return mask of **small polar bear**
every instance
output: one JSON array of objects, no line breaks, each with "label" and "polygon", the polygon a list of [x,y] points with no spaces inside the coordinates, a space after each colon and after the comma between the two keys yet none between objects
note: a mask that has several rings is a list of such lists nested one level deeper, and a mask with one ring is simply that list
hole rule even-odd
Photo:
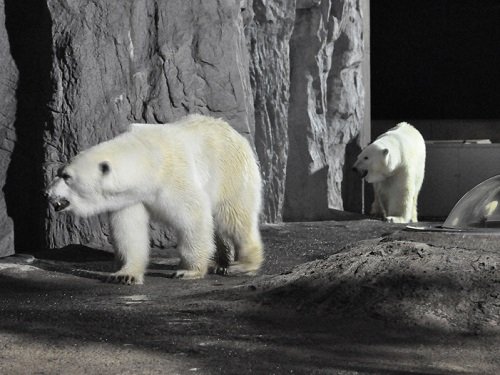
[{"label": "small polar bear", "polygon": [[150,124],[132,124],[129,131],[78,154],[70,163],[59,170],[58,174],[48,187],[47,194],[56,211],[67,211],[83,217],[109,212],[111,231],[115,253],[122,262],[122,269],[108,277],[108,281],[129,284],[142,284],[149,257],[149,220],[164,222],[176,231],[181,262],[174,276],[193,279],[203,277],[216,257],[215,235],[219,239],[233,244],[235,262],[225,270],[230,274],[256,274],[263,261],[263,247],[259,230],[259,216],[261,205],[261,178],[254,152],[245,138],[224,121],[200,115],[190,115],[176,122],[162,125]]},{"label": "small polar bear", "polygon": [[417,205],[418,197],[424,178],[426,151],[425,141],[419,131],[409,124],[403,122],[381,135],[363,150],[358,157],[353,169],[359,173],[368,183],[372,183],[374,188],[374,200],[370,214],[383,216],[388,222],[400,223],[417,222]]}]

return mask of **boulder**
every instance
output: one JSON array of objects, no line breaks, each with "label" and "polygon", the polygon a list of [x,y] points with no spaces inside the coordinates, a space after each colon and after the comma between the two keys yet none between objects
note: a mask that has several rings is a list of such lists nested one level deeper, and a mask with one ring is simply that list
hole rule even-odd
[{"label": "boulder", "polygon": [[[255,286],[260,293],[254,298],[275,312],[281,307],[285,311],[299,311],[302,315],[346,322],[350,320],[369,322],[383,321],[386,327],[412,329],[475,335],[494,335],[500,333],[500,307],[498,300],[500,289],[498,285],[500,256],[489,237],[490,248],[477,245],[477,234],[464,234],[455,237],[453,233],[446,233],[443,245],[391,238],[366,240],[351,244],[332,256],[299,265],[287,272],[268,278]],[[469,242],[468,248],[453,246],[455,241],[462,241],[462,246]],[[433,233],[427,233],[427,238],[434,242]],[[405,237],[413,237],[411,233]]]}]

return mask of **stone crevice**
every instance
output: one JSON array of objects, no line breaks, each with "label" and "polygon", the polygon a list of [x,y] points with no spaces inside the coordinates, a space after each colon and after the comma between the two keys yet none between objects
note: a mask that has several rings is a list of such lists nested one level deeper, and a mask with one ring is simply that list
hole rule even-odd
[{"label": "stone crevice", "polygon": [[[51,87],[50,76],[52,55],[51,22],[46,3],[34,0],[19,1],[13,0],[6,0],[1,4],[5,12],[5,36],[10,48],[2,49],[3,53],[10,50],[13,62],[17,68],[18,78],[15,96],[17,103],[14,109],[11,126],[15,133],[15,143],[9,156],[10,160],[5,177],[3,190],[5,195],[6,213],[13,220],[14,242],[17,251],[27,251],[44,244],[44,220],[46,208],[43,199],[44,180],[43,175],[43,134],[51,115],[47,108]],[[12,91],[6,95],[13,95]]]}]

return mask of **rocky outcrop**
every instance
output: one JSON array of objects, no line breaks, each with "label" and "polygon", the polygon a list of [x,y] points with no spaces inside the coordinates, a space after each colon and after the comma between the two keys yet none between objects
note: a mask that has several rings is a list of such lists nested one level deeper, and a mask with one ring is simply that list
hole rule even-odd
[{"label": "rocky outcrop", "polygon": [[253,7],[254,16],[253,21],[246,31],[249,42],[250,62],[250,76],[254,97],[256,131],[254,140],[264,182],[263,190],[264,196],[264,219],[269,222],[278,222],[282,220],[285,186],[286,167],[288,151],[288,111],[290,76],[289,53],[289,43],[294,24],[295,12],[295,0],[253,0]]},{"label": "rocky outcrop", "polygon": [[[124,131],[130,122],[163,123],[175,120],[189,113],[201,113],[225,118],[240,132],[252,139],[254,132],[253,102],[248,75],[248,57],[243,29],[244,13],[237,2],[177,1],[143,1],[107,2],[79,1],[70,6],[66,1],[50,0],[48,4],[53,25],[52,34],[54,54],[52,67],[54,91],[51,100],[52,126],[45,135],[47,171],[46,182],[52,177],[53,171],[60,163],[64,163],[79,151]],[[96,246],[106,245],[108,233],[106,221],[101,218],[75,221],[72,217],[49,213],[47,240],[49,248],[79,241]],[[163,232],[154,228],[154,244],[162,245]]]},{"label": "rocky outcrop", "polygon": [[[445,240],[443,246],[438,246],[434,241],[433,234],[426,233],[431,244],[387,238],[361,241],[348,246],[338,253],[327,258],[302,264],[283,274],[266,280],[255,289],[263,289],[262,295],[254,297],[275,311],[280,304],[306,315],[326,316],[335,320],[382,320],[386,327],[407,327],[466,334],[498,334],[500,330],[500,306],[498,302],[500,288],[494,280],[498,280],[500,256],[496,248],[490,246],[494,241],[485,234],[478,236],[465,234],[459,239],[449,233],[444,233]],[[451,246],[452,242],[465,240],[473,245],[467,248]],[[490,245],[486,247],[478,246],[478,240],[488,240]]]},{"label": "rocky outcrop", "polygon": [[[6,197],[0,196],[0,255],[12,250],[13,227],[16,251],[27,251],[41,247],[54,248],[76,243],[102,248],[109,246],[107,218],[76,219],[67,215],[55,215],[43,198],[43,190],[57,168],[80,151],[123,132],[131,122],[166,123],[190,113],[201,113],[224,118],[253,144],[259,159],[264,182],[263,221],[271,222],[332,218],[332,209],[342,209],[346,193],[345,157],[347,148],[356,144],[363,113],[363,88],[360,77],[362,53],[362,18],[358,0],[242,0],[206,1],[152,0],[109,2],[50,0],[5,0],[5,29],[0,28],[2,70],[0,76],[3,101],[0,105],[1,120],[0,179]],[[154,247],[167,246],[172,235],[160,228],[152,227]]]},{"label": "rocky outcrop", "polygon": [[363,26],[359,0],[298,0],[295,25],[290,44],[291,75],[289,121],[288,125],[289,145],[285,191],[284,219],[289,221],[326,219],[332,217],[332,209],[343,210],[342,187],[344,163],[347,145],[357,141],[363,118],[364,91],[361,76],[361,65],[363,54]]},{"label": "rocky outcrop", "polygon": [[[16,108],[15,92],[18,80],[18,73],[10,52],[10,45],[6,28],[5,27],[5,5],[3,0],[0,0],[0,65],[3,69],[0,69],[0,186],[5,186],[9,165],[12,159],[16,138],[14,127]],[[0,257],[10,255],[14,253],[14,229],[13,222],[8,213],[3,191],[0,190]]]}]

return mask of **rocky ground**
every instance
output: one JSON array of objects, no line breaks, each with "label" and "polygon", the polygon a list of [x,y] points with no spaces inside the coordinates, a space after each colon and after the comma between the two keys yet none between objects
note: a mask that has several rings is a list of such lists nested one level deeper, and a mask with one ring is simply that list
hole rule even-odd
[{"label": "rocky ground", "polygon": [[267,255],[262,274],[256,277],[229,277],[210,275],[202,280],[177,280],[168,278],[177,260],[173,250],[154,251],[145,286],[108,285],[99,280],[114,267],[112,255],[101,251],[72,247],[58,251],[33,253],[36,258],[19,256],[0,259],[0,373],[5,374],[225,374],[401,374],[500,374],[500,265],[499,238],[497,234],[476,234],[406,231],[403,226],[372,220],[352,220],[272,225],[263,227]]}]

